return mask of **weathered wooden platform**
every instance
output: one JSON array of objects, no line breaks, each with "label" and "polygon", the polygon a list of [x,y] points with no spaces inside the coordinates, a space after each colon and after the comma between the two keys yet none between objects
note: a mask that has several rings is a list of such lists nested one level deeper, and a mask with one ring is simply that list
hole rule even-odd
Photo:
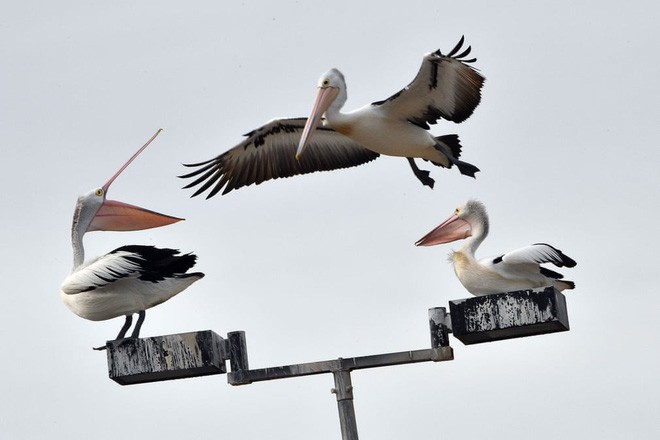
[{"label": "weathered wooden platform", "polygon": [[106,342],[109,375],[111,379],[123,385],[227,373],[226,360],[230,362],[231,372],[228,376],[228,382],[233,385],[243,385],[258,381],[342,371],[348,373],[353,370],[382,366],[431,361],[453,360],[453,351],[449,345],[449,332],[466,345],[570,330],[565,296],[552,287],[541,291],[527,290],[449,301],[450,314],[444,307],[429,308],[429,321],[431,337],[431,349],[426,349],[291,365],[253,370],[249,369],[244,331],[229,332],[226,340],[211,330],[138,339],[126,339]]},{"label": "weathered wooden platform", "polygon": [[230,385],[247,385],[255,382],[321,374],[333,374],[335,386],[331,391],[336,395],[342,439],[358,439],[353,400],[352,371],[380,367],[432,361],[437,362],[454,360],[453,350],[449,344],[449,332],[466,345],[569,330],[565,296],[552,287],[541,291],[526,290],[450,301],[450,313],[443,307],[429,308],[428,317],[432,348],[390,353],[254,369],[249,368],[245,331],[229,332],[225,340],[211,330],[139,339],[130,338],[106,342],[109,377],[120,384],[125,385],[215,374],[227,373],[225,362],[229,360],[231,371],[226,377]]},{"label": "weathered wooden platform", "polygon": [[106,342],[108,368],[110,378],[121,385],[125,385],[226,373],[225,360],[227,356],[224,339],[211,330],[137,339],[130,338]]},{"label": "weathered wooden platform", "polygon": [[549,287],[541,291],[528,290],[482,296],[459,300],[449,301],[451,320],[451,324],[453,335],[466,345],[564,331],[570,330],[565,296],[553,287]]}]

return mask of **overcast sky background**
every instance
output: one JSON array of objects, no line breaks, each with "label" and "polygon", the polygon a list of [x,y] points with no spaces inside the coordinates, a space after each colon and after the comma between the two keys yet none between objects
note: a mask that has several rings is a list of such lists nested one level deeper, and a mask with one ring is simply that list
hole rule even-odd
[{"label": "overcast sky background", "polygon": [[[149,244],[196,252],[205,278],[172,300],[147,312],[143,337],[209,329],[224,336],[228,331],[246,330],[251,368],[426,348],[430,346],[426,310],[467,296],[446,258],[454,244],[418,249],[413,244],[467,198],[479,198],[490,209],[491,233],[478,252],[482,257],[541,241],[553,244],[578,261],[578,267],[562,271],[578,286],[567,294],[571,332],[471,346],[452,339],[456,360],[359,371],[352,373],[360,438],[647,439],[660,437],[657,256],[659,214],[658,203],[660,33],[657,2],[461,2],[247,1],[239,2],[112,1],[5,2],[0,8],[0,144],[2,148],[0,262],[5,283],[0,331],[3,343],[0,371],[0,437],[10,439],[222,438],[337,439],[341,437],[331,375],[231,386],[224,375],[125,387],[108,380],[105,353],[90,350],[115,336],[124,319],[90,323],[74,315],[59,301],[59,286],[71,269],[70,225],[76,196],[104,183],[159,127],[165,131],[113,185],[108,197],[188,219],[167,228],[131,233],[90,232],[84,241],[89,258],[126,244]],[[268,182],[206,201],[181,189],[182,163],[209,159],[241,141],[241,135],[275,117],[308,115],[319,75],[334,66],[342,70],[348,82],[348,110],[390,96],[414,78],[425,52],[451,49],[463,34],[487,79],[481,105],[464,124],[442,123],[432,128],[433,134],[459,133],[464,146],[462,158],[482,168],[476,180],[434,166],[435,190],[421,186],[403,158],[384,158],[357,168]]]}]

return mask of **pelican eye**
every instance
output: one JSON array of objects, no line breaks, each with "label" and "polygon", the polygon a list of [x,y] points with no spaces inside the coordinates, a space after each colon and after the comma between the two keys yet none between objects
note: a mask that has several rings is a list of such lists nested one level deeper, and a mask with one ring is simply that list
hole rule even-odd
[{"label": "pelican eye", "polygon": [[103,196],[104,192],[102,188],[100,188],[95,191],[96,196]]},{"label": "pelican eye", "polygon": [[327,78],[322,80],[321,85],[323,87],[328,87],[330,83],[330,82]]}]

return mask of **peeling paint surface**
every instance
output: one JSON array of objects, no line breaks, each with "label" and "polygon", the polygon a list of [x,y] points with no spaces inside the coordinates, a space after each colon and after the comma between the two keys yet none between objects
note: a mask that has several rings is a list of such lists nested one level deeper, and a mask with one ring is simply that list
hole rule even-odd
[{"label": "peeling paint surface", "polygon": [[141,339],[129,339],[108,343],[108,364],[109,374],[112,379],[121,384],[141,383],[167,379],[180,378],[210,374],[218,374],[226,372],[222,352],[222,338],[211,331],[205,331],[163,336]]},{"label": "peeling paint surface", "polygon": [[453,330],[454,336],[465,343],[485,342],[510,338],[528,336],[559,331],[565,331],[569,329],[565,298],[559,291],[551,287],[540,291],[529,290],[497,294],[465,299],[450,302]]}]

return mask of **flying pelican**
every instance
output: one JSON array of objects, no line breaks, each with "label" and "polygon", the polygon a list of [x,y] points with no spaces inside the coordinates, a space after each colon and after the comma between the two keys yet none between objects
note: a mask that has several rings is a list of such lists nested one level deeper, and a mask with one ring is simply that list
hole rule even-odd
[{"label": "flying pelican", "polygon": [[243,142],[214,158],[207,161],[184,165],[198,168],[180,178],[197,178],[183,188],[199,186],[192,196],[197,196],[210,188],[207,199],[222,191],[223,195],[235,189],[268,180],[309,173],[357,166],[376,159],[380,154],[407,158],[416,177],[424,184],[432,188],[434,181],[427,171],[418,168],[413,158],[420,158],[447,169],[455,164],[461,173],[473,177],[478,170],[475,166],[459,160],[461,147],[457,134],[433,137],[427,130],[441,118],[458,123],[467,119],[479,104],[484,77],[467,64],[477,60],[464,58],[471,52],[471,46],[459,53],[464,41],[462,36],[459,42],[446,56],[439,50],[425,55],[419,73],[408,86],[386,99],[347,113],[340,112],[347,98],[347,90],[343,74],[338,69],[332,69],[319,78],[317,97],[309,118],[275,119],[246,134]]},{"label": "flying pelican", "polygon": [[480,201],[470,200],[454,210],[454,214],[417,242],[417,246],[430,246],[465,239],[464,243],[451,256],[455,272],[460,281],[469,292],[477,296],[543,287],[553,286],[559,290],[572,289],[576,286],[572,281],[563,280],[563,275],[541,266],[544,263],[551,263],[558,267],[574,267],[576,262],[551,245],[543,243],[538,243],[517,249],[498,256],[476,260],[475,255],[476,250],[486,237],[489,229],[489,222],[485,207]]},{"label": "flying pelican", "polygon": [[138,320],[131,336],[137,338],[145,316],[145,310],[166,301],[203,277],[203,273],[186,273],[194,266],[197,257],[192,254],[179,255],[178,250],[136,245],[124,246],[90,262],[84,262],[83,235],[90,231],[130,231],[152,228],[171,224],[184,219],[165,215],[121,202],[105,199],[110,186],[119,175],[159,134],[159,130],[102,186],[79,197],[75,207],[72,227],[73,271],[61,285],[60,296],[67,307],[80,317],[94,321],[105,320],[125,315],[125,322],[116,339],[122,339],[132,324],[132,314],[138,313]]}]

